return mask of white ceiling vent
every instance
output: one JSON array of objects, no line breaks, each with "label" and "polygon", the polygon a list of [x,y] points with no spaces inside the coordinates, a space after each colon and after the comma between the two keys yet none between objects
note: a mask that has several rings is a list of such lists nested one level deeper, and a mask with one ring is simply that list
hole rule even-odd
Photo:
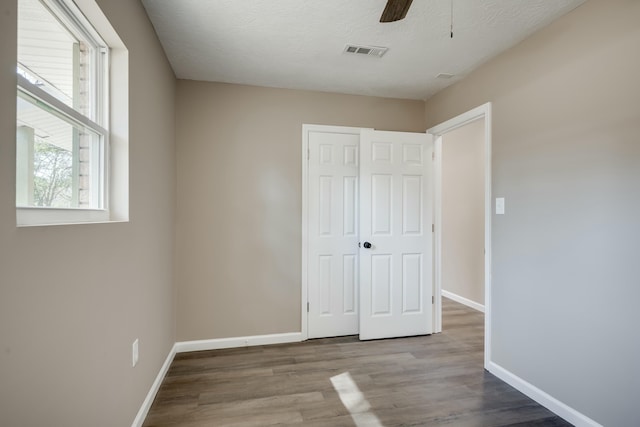
[{"label": "white ceiling vent", "polygon": [[344,51],[345,53],[354,54],[365,55],[377,57],[381,57],[388,51],[387,47],[372,46],[356,45],[346,45]]},{"label": "white ceiling vent", "polygon": [[436,77],[436,78],[443,79],[449,79],[455,76],[453,75],[455,74],[445,73],[439,73]]}]

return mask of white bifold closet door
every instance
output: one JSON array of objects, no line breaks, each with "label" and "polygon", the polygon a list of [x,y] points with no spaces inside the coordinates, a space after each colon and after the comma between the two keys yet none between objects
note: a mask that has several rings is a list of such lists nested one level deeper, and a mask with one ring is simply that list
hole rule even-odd
[{"label": "white bifold closet door", "polygon": [[308,324],[308,337],[314,338],[357,334],[359,329],[358,258],[358,186],[359,142],[359,134],[339,133],[309,132],[309,213],[308,232],[309,238],[308,261],[308,295],[309,299]]},{"label": "white bifold closet door", "polygon": [[432,246],[433,184],[432,161],[433,143],[430,135],[362,130],[361,134],[332,132],[309,132],[308,233],[308,338],[361,334],[360,339],[368,339],[427,334],[432,332]]},{"label": "white bifold closet door", "polygon": [[361,153],[360,178],[360,263],[360,339],[371,339],[428,334],[432,332],[433,239],[432,233],[433,203],[433,185],[432,160],[433,144],[431,135],[421,134],[362,130],[360,144]]}]

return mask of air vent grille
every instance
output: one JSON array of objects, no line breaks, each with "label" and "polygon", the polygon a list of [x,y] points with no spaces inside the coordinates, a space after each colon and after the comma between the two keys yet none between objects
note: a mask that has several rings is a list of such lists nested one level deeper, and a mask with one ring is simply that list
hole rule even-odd
[{"label": "air vent grille", "polygon": [[363,55],[378,57],[381,57],[387,52],[388,48],[384,47],[375,46],[355,45],[347,45],[344,50],[345,53]]}]

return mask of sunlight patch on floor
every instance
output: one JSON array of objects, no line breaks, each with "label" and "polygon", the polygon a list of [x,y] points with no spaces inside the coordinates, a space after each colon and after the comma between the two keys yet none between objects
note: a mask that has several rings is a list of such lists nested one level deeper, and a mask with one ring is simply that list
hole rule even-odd
[{"label": "sunlight patch on floor", "polygon": [[346,409],[350,412],[353,420],[358,427],[383,427],[376,415],[370,412],[371,406],[352,378],[348,371],[330,378],[332,384]]}]

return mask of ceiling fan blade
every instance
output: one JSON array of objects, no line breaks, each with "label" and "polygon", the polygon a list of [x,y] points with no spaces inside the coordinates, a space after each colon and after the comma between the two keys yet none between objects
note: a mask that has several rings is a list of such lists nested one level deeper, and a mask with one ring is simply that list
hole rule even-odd
[{"label": "ceiling fan blade", "polygon": [[413,0],[388,0],[385,8],[380,19],[380,22],[393,22],[401,20],[405,18]]}]

